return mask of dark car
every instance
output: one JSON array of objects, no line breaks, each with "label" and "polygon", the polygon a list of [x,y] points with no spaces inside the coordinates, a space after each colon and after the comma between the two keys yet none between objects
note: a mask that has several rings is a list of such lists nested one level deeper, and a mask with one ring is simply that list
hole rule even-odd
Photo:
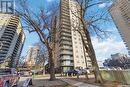
[{"label": "dark car", "polygon": [[71,70],[67,71],[68,76],[71,76],[73,73],[73,75],[77,75],[78,73],[78,71],[77,71],[73,69],[74,70]]}]

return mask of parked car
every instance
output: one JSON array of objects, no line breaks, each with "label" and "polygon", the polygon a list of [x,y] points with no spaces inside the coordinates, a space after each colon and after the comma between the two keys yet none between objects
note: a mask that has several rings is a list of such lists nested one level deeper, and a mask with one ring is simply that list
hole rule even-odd
[{"label": "parked car", "polygon": [[6,68],[4,69],[0,69],[0,87],[11,87],[16,86],[18,82],[20,77],[19,76],[17,73],[16,69],[12,68]]},{"label": "parked car", "polygon": [[77,71],[74,69],[72,70],[67,71],[68,76],[71,76],[73,73],[73,75],[77,75],[78,71]]}]

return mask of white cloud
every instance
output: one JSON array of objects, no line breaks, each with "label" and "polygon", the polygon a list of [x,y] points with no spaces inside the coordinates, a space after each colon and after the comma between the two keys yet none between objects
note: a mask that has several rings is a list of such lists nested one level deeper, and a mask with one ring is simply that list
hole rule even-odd
[{"label": "white cloud", "polygon": [[128,54],[128,53],[124,44],[123,41],[118,41],[117,42],[116,37],[110,38],[112,39],[108,38],[107,40],[103,41],[99,41],[98,38],[94,37],[92,37],[92,41],[96,54],[98,60],[103,60],[111,57],[110,56],[110,55],[116,53],[123,53]]},{"label": "white cloud", "polygon": [[103,3],[98,5],[100,7],[98,8],[102,8],[106,7],[107,4],[106,3]]},{"label": "white cloud", "polygon": [[46,0],[49,2],[54,1],[52,0]]},{"label": "white cloud", "polygon": [[100,8],[110,7],[111,6],[113,2],[111,1],[112,2],[103,3],[98,5],[99,9]]}]

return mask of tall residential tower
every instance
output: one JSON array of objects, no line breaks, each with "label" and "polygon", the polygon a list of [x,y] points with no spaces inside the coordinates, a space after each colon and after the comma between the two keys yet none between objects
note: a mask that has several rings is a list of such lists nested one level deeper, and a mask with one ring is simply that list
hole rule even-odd
[{"label": "tall residential tower", "polygon": [[109,11],[110,11],[110,12],[115,23],[118,29],[120,34],[121,34],[122,38],[123,39],[125,43],[127,48],[128,48],[129,52],[129,56],[130,54],[130,0],[115,0],[114,4],[112,6]]},{"label": "tall residential tower", "polygon": [[[81,15],[78,12],[78,8],[79,8],[77,3],[73,0],[60,0],[61,2],[60,1],[60,6],[59,17],[57,18],[58,20],[58,26],[56,32],[57,32],[56,39],[57,44],[56,42],[55,53],[56,60],[57,64],[56,62],[56,67],[58,67],[62,70],[61,71],[65,72],[71,69],[78,68],[82,68],[91,67],[91,62],[89,57],[88,56],[88,55],[85,50],[83,44],[81,37],[82,36],[78,33],[80,32],[75,31],[74,28],[82,29],[82,27],[78,27],[81,26],[82,25],[80,21],[75,15],[75,14],[77,15]],[[87,41],[85,37],[84,38],[84,39],[87,44]],[[74,15],[72,12],[72,11],[75,13]],[[78,26],[76,25],[80,25]]]},{"label": "tall residential tower", "polygon": [[25,37],[25,35],[23,31],[19,16],[17,14],[16,16],[14,10],[15,4],[14,0],[0,0],[0,63],[4,62],[8,59],[10,60],[9,67],[13,67],[16,68],[19,61],[20,56],[22,48],[24,43]]},{"label": "tall residential tower", "polygon": [[0,46],[1,44],[0,53],[0,61],[4,61],[5,59],[10,58],[12,63],[11,65],[12,67],[16,67],[17,63],[18,65],[18,60],[19,60],[22,48],[24,43],[25,37],[25,35],[22,29],[21,23],[19,17],[12,14],[4,14],[0,13],[0,44],[1,42]]}]

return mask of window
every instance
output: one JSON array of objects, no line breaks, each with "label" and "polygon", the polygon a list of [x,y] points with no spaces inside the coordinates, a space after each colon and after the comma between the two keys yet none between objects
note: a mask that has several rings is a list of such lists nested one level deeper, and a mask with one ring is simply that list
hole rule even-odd
[{"label": "window", "polygon": [[2,26],[0,24],[0,32],[2,30]]},{"label": "window", "polygon": [[83,58],[83,55],[81,55],[81,58]]},{"label": "window", "polygon": [[77,63],[80,63],[78,60]]},{"label": "window", "polygon": [[77,58],[79,58],[78,54],[76,57]]},{"label": "window", "polygon": [[9,8],[13,8],[13,1],[1,1],[0,4],[1,2],[0,8],[0,12],[9,13],[13,13],[13,11]]},{"label": "window", "polygon": [[76,36],[75,32],[74,35],[75,36]]}]

